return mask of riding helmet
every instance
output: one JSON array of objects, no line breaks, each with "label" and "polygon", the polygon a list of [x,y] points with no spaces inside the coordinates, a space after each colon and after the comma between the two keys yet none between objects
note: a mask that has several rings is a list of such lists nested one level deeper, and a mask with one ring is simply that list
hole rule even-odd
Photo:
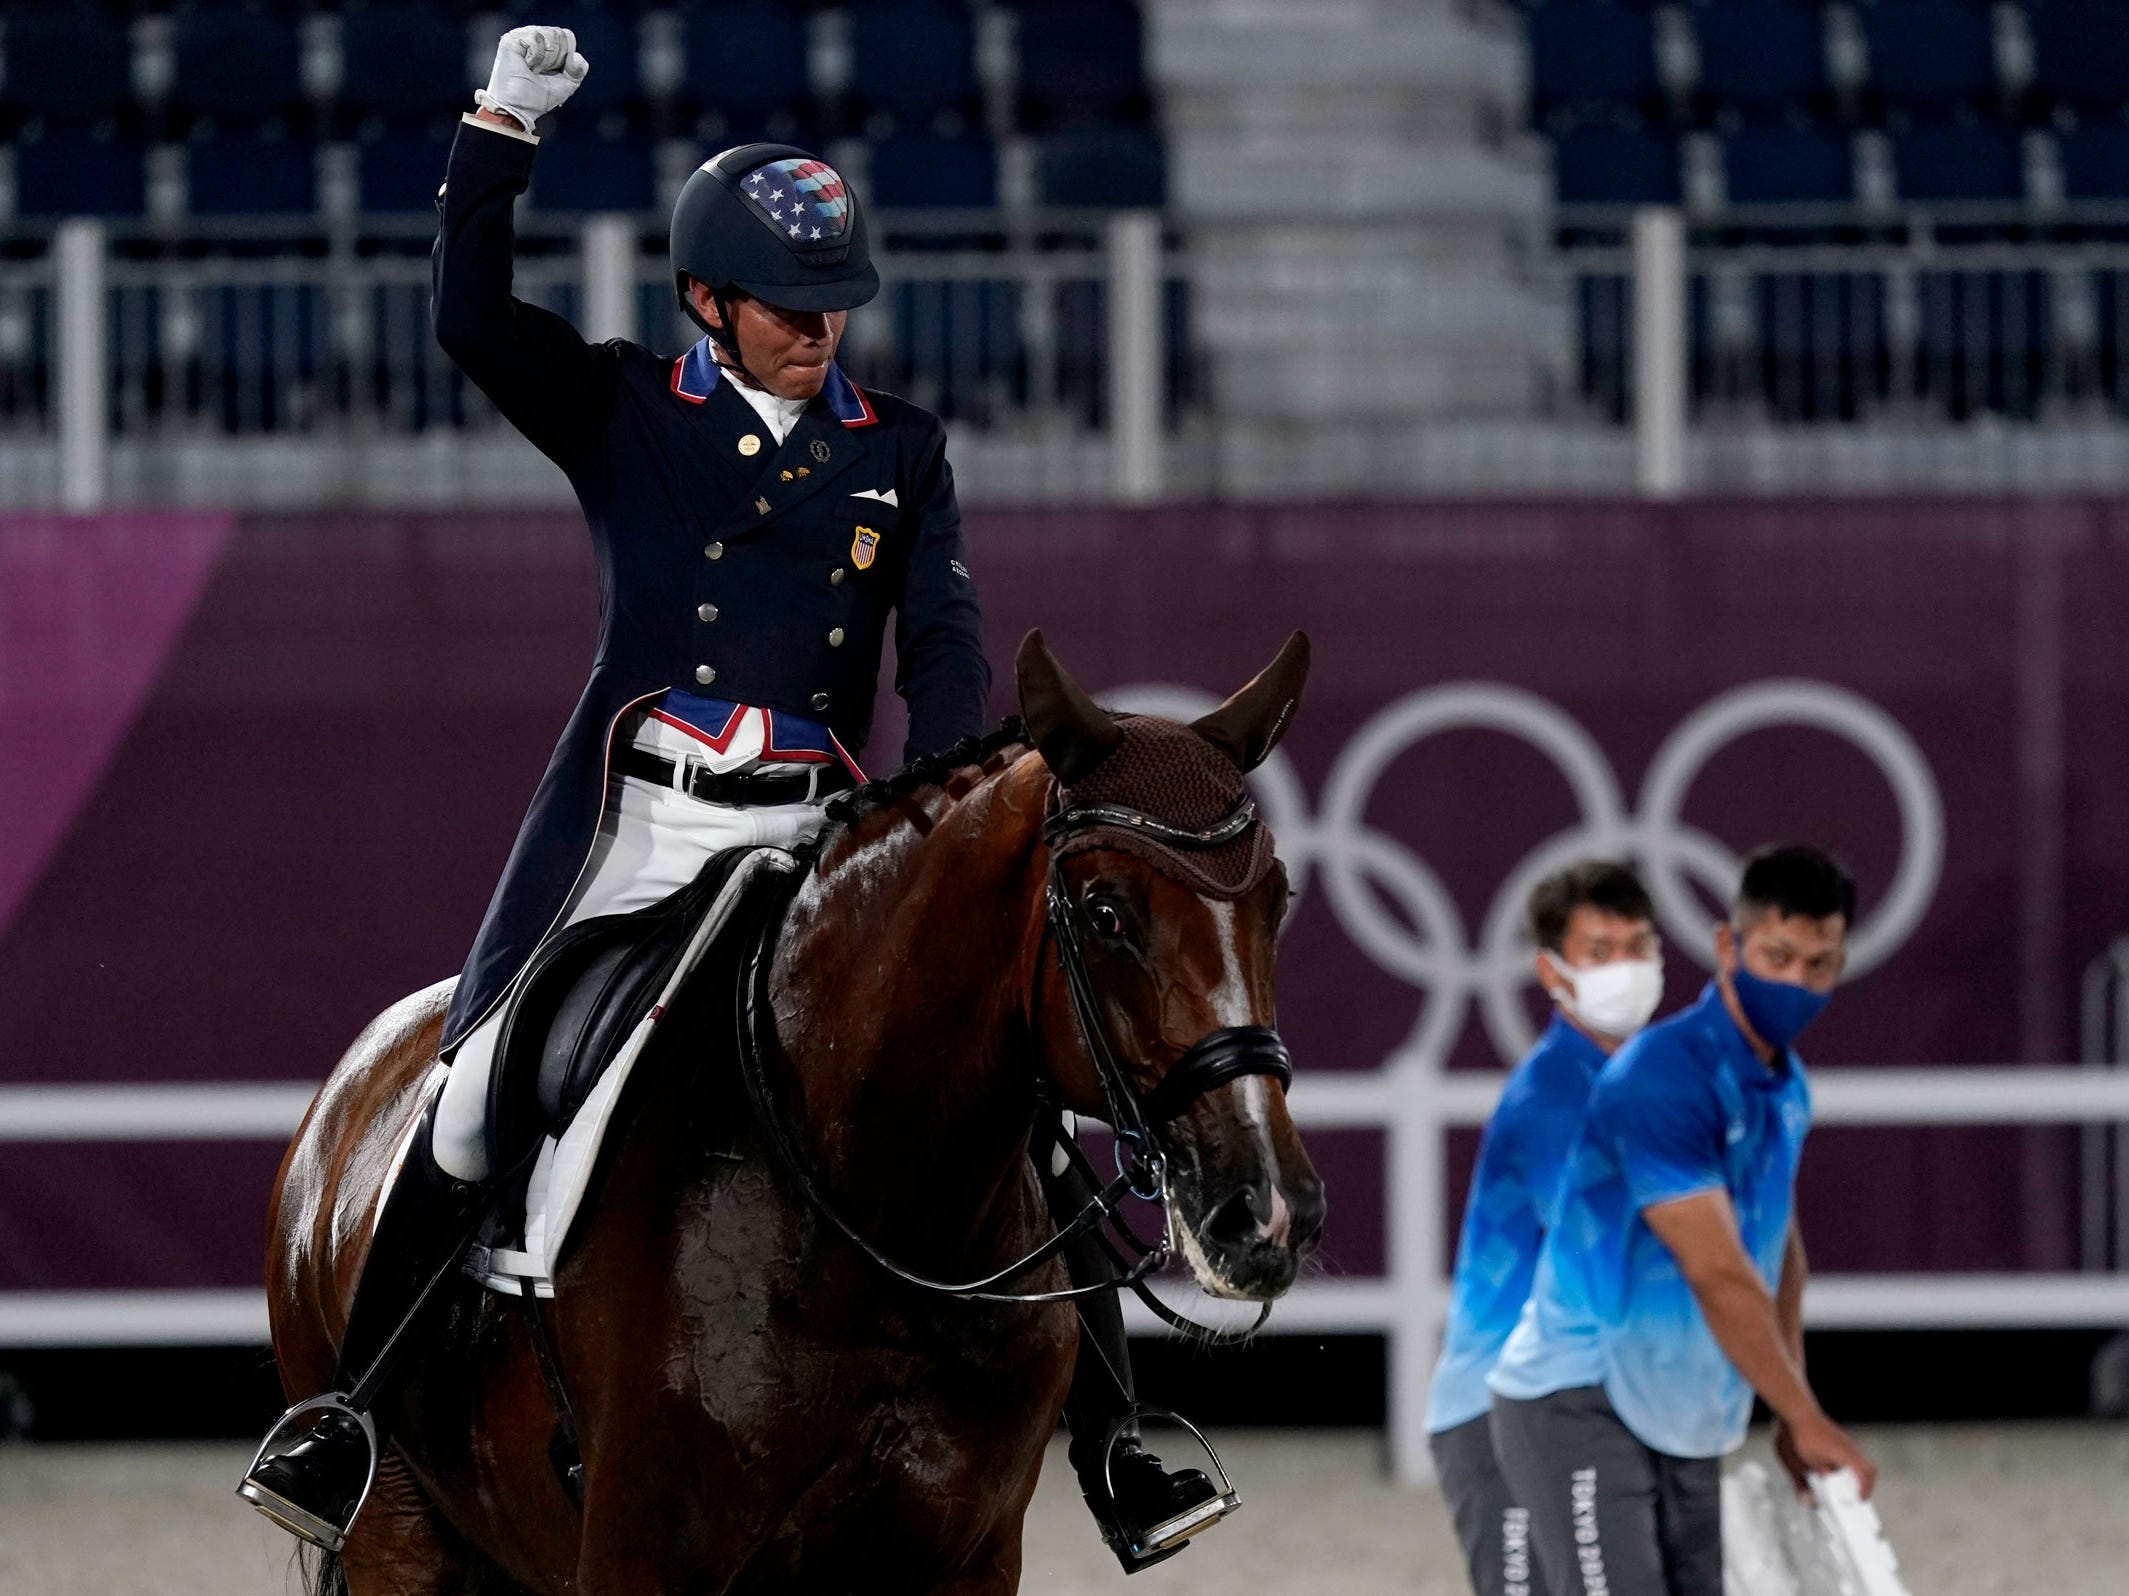
[{"label": "riding helmet", "polygon": [[878,291],[879,277],[870,260],[866,222],[855,195],[836,170],[800,148],[782,144],[754,143],[728,149],[703,163],[683,186],[671,222],[670,255],[682,304],[694,316],[688,297],[688,279],[703,281],[720,299],[733,288],[781,309],[805,312],[845,311],[870,301]]}]

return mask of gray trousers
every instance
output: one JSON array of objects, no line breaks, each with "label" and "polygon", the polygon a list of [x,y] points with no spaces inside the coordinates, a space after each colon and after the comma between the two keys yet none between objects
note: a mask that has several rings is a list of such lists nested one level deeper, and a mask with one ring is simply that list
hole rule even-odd
[{"label": "gray trousers", "polygon": [[1532,1401],[1494,1400],[1491,1422],[1495,1453],[1511,1493],[1528,1509],[1531,1541],[1544,1577],[1554,1596],[1723,1596],[1719,1460],[1669,1457],[1645,1446],[1620,1421],[1600,1387],[1563,1390]]},{"label": "gray trousers", "polygon": [[1537,1572],[1531,1550],[1528,1512],[1515,1501],[1495,1457],[1488,1416],[1483,1416],[1430,1437],[1430,1446],[1448,1510],[1464,1556],[1474,1596],[1547,1596],[1549,1588]]}]

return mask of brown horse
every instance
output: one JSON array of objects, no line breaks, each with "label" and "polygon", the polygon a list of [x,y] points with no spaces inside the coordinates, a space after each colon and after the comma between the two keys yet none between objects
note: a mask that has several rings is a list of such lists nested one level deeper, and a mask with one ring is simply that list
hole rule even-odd
[{"label": "brown horse", "polygon": [[[630,1078],[599,1176],[545,1308],[582,1439],[582,1511],[560,1486],[547,1452],[555,1420],[522,1307],[462,1278],[379,1411],[387,1441],[373,1492],[317,1587],[370,1593],[1008,1592],[1018,1587],[1022,1520],[1070,1378],[1078,1326],[1071,1306],[960,1301],[896,1282],[806,1201],[734,1080],[731,991],[687,992]],[[1104,714],[1073,686],[1036,634],[1021,649],[1018,726],[845,798],[776,935],[765,987],[777,1043],[765,1072],[778,1110],[839,1217],[900,1265],[958,1279],[1001,1267],[1051,1234],[1028,1150],[1042,1100],[1109,1119],[1096,1047],[1126,1062],[1132,1091],[1149,1095],[1199,1040],[1272,1023],[1275,934],[1286,890],[1260,822],[1228,817],[1218,860],[1165,852],[1158,833],[1205,827],[1205,770],[1217,765],[1234,789],[1285,730],[1306,672],[1306,639],[1196,727]],[[373,1022],[328,1079],[285,1159],[273,1198],[268,1265],[273,1343],[291,1397],[328,1388],[379,1185],[432,1066],[449,984],[409,997]],[[1159,1130],[1171,1236],[1206,1290],[1265,1301],[1285,1291],[1322,1226],[1323,1196],[1274,1080],[1261,1070],[1214,1077]],[[1052,893],[1082,930],[1078,956],[1106,1037],[1092,1044],[1061,971]],[[1044,823],[1081,779],[1109,805],[1067,846]],[[1208,871],[1255,859],[1247,890],[1222,896]],[[1065,1284],[1054,1261],[1014,1284],[1027,1291]]]}]

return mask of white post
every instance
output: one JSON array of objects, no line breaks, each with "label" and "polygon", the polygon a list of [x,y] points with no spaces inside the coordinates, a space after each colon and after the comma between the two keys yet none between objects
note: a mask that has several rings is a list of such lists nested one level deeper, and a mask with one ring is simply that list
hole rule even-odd
[{"label": "white post", "polygon": [[582,334],[593,343],[619,338],[635,339],[639,336],[636,321],[635,229],[629,217],[604,213],[587,219],[581,234],[584,301]]},{"label": "white post", "polygon": [[1111,218],[1106,229],[1108,277],[1107,397],[1112,466],[1112,491],[1121,502],[1142,503],[1156,501],[1163,491],[1164,370],[1162,220],[1156,212],[1120,212]]},{"label": "white post", "polygon": [[1405,1060],[1393,1066],[1397,1084],[1389,1130],[1386,1205],[1389,1264],[1395,1284],[1396,1318],[1388,1349],[1388,1459],[1393,1478],[1403,1485],[1424,1485],[1434,1480],[1434,1465],[1424,1420],[1428,1391],[1448,1307],[1444,1281],[1448,1273],[1443,1241],[1442,1187],[1447,1123],[1439,1090],[1441,1061],[1430,1058]]},{"label": "white post", "polygon": [[57,329],[57,428],[60,459],[60,500],[65,510],[86,512],[103,508],[107,495],[109,350],[107,344],[106,247],[104,227],[96,220],[78,219],[65,222],[56,231],[52,251]]},{"label": "white post", "polygon": [[1651,498],[1672,499],[1685,493],[1687,470],[1688,324],[1684,218],[1678,209],[1651,207],[1635,212],[1632,227],[1633,283],[1633,379],[1635,400],[1636,478],[1638,491]]}]

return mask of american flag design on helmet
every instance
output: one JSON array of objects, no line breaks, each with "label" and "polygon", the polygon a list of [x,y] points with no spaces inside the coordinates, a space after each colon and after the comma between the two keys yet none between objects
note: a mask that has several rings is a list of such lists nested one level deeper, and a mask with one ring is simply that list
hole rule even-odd
[{"label": "american flag design on helmet", "polygon": [[782,231],[793,247],[840,241],[849,224],[850,200],[840,175],[825,163],[808,157],[777,160],[755,169],[742,180],[741,189],[751,204]]}]

